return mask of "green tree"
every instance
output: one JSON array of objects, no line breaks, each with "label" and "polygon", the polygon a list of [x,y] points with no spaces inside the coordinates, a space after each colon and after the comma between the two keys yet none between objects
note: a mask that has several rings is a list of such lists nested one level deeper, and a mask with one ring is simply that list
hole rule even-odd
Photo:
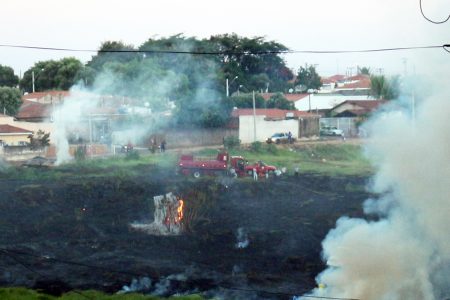
[{"label": "green tree", "polygon": [[78,73],[83,69],[82,63],[76,58],[68,57],[70,58],[64,58],[58,61],[52,60],[38,62],[31,68],[25,72],[20,84],[21,89],[27,92],[33,92],[33,72],[34,74],[34,81],[35,91],[43,91],[55,89],[67,90],[75,84],[76,84],[79,77]]},{"label": "green tree", "polygon": [[42,130],[38,130],[35,134],[32,134],[28,136],[28,138],[30,141],[30,147],[31,149],[35,149],[47,146],[51,145],[50,144],[50,133],[46,133]]},{"label": "green tree", "polygon": [[212,36],[207,40],[211,43],[214,50],[220,53],[218,56],[221,68],[225,78],[234,78],[238,75],[237,85],[244,85],[248,91],[256,90],[255,91],[265,90],[269,87],[270,91],[283,91],[287,89],[288,81],[292,79],[293,75],[291,71],[286,65],[279,52],[290,50],[282,44],[272,41],[266,41],[264,37],[257,37],[251,38],[241,37],[235,34],[225,34]]},{"label": "green tree", "polygon": [[359,68],[358,66],[358,73],[364,75],[370,75],[371,73],[371,72],[370,68],[366,67]]},{"label": "green tree", "polygon": [[13,70],[11,67],[0,65],[0,86],[15,87],[18,85],[19,81],[19,80],[18,76],[15,75]]},{"label": "green tree", "polygon": [[284,97],[282,93],[278,93],[276,94],[271,96],[271,97],[267,102],[267,108],[275,108],[287,110],[295,110],[295,104],[289,101]]},{"label": "green tree", "polygon": [[21,94],[20,90],[16,88],[6,87],[0,87],[0,105],[1,113],[6,112],[7,115],[14,116],[17,112],[22,102],[21,98]]},{"label": "green tree", "polygon": [[298,70],[297,78],[295,82],[296,85],[301,86],[302,86],[305,91],[309,89],[318,89],[322,86],[320,77],[316,71],[315,66],[306,64],[305,67],[300,67],[299,72]]},{"label": "green tree", "polygon": [[[225,83],[227,78],[239,78],[230,83],[230,92],[236,91],[242,85],[241,91],[282,90],[286,89],[288,80],[292,79],[293,75],[278,52],[288,50],[284,45],[271,41],[266,41],[263,37],[249,38],[241,37],[234,34],[213,36],[207,39],[198,39],[177,34],[172,36],[155,39],[149,39],[136,49],[143,51],[135,54],[133,46],[119,42],[109,41],[102,44],[96,56],[89,62],[87,68],[96,72],[96,86],[100,86],[101,92],[134,97],[148,103],[153,111],[162,111],[167,109],[172,101],[175,105],[174,117],[177,124],[212,127],[224,124],[229,117],[229,113],[235,102],[225,98]],[[252,103],[251,99],[236,100],[238,108]],[[257,100],[257,106],[264,107],[264,100]],[[125,52],[108,52],[106,51],[125,50]],[[208,55],[202,55],[197,53],[208,53]]]},{"label": "green tree", "polygon": [[[253,95],[251,94],[242,94],[238,96],[234,96],[230,97],[230,102],[232,103],[233,107],[240,108],[253,108]],[[266,104],[264,99],[260,94],[256,94],[255,97],[255,107],[258,108],[265,108]]]},{"label": "green tree", "polygon": [[387,78],[383,75],[373,75],[370,77],[371,81],[371,95],[379,99],[391,100],[399,97],[400,91],[400,84],[399,77],[395,76]]},{"label": "green tree", "polygon": [[[98,72],[102,70],[105,64],[112,62],[126,63],[131,61],[139,57],[139,54],[132,52],[133,51],[137,49],[132,45],[128,45],[120,41],[104,41],[100,46],[96,56],[95,56],[87,63],[87,67],[89,67]],[[126,51],[124,52],[119,52],[120,51]],[[118,52],[113,52],[117,50]],[[127,51],[132,51],[130,52],[125,52]]]}]

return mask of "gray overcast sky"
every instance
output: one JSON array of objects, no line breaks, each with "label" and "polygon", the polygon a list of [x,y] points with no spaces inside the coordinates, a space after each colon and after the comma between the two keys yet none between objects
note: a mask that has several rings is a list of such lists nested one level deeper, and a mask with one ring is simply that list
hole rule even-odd
[{"label": "gray overcast sky", "polygon": [[[293,50],[329,50],[362,49],[430,45],[440,45],[450,42],[450,21],[441,25],[435,25],[428,22],[420,15],[419,0],[296,0],[256,1],[230,0],[226,1],[198,0],[169,0],[161,1],[139,0],[38,0],[2,0],[0,30],[0,44],[12,44],[81,49],[97,49],[102,42],[108,40],[118,40],[138,46],[151,37],[165,36],[180,33],[201,38],[216,34],[235,32],[240,35],[249,37],[262,36],[281,43]],[[428,50],[362,54],[324,54],[320,55],[290,54],[285,56],[288,66],[296,70],[305,63],[316,64],[320,75],[332,75],[338,72],[345,73],[348,67],[369,66],[374,70],[382,68],[386,74],[403,73],[406,65],[408,73],[421,68],[420,57],[450,55],[442,50]],[[18,75],[25,71],[38,61],[74,56],[86,63],[94,53],[64,52],[0,48],[0,64],[13,67]],[[438,20],[446,18],[450,13],[450,0],[423,0],[423,7],[428,17]]]}]

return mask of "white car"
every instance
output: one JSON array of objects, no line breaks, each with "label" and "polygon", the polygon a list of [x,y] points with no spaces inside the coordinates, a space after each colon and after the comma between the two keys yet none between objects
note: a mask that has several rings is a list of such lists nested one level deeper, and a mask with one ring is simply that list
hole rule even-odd
[{"label": "white car", "polygon": [[343,136],[344,134],[343,130],[336,128],[338,127],[332,126],[325,126],[320,129],[320,135],[337,136]]}]

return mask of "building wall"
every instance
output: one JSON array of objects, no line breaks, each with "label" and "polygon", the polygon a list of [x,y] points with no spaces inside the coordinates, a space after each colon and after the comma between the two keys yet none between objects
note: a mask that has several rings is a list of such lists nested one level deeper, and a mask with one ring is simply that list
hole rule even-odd
[{"label": "building wall", "polygon": [[[298,120],[293,119],[289,120],[283,120],[271,121],[265,120],[265,116],[256,116],[256,141],[264,142],[267,138],[271,136],[275,133],[282,132],[287,132],[291,131],[294,138],[298,138],[299,134],[299,129]],[[254,134],[254,116],[239,116],[239,138],[241,141],[241,143],[251,143],[255,141]]]},{"label": "building wall", "polygon": [[306,137],[307,138],[315,136],[319,136],[320,128],[320,121],[319,123],[320,118],[318,117],[310,117],[306,118],[300,118],[298,121],[299,129],[299,133],[298,138],[302,138]]},{"label": "building wall", "polygon": [[[197,129],[169,130],[165,131],[160,137],[156,137],[156,141],[159,146],[160,139],[164,138],[166,142],[166,148],[169,149],[172,147],[176,148],[189,147],[202,146],[223,145],[223,138],[230,136],[238,136],[239,132],[238,129],[215,128],[207,129],[203,129],[199,128]],[[149,141],[146,142],[149,144]]]},{"label": "building wall", "polygon": [[312,112],[315,112],[316,110],[331,109],[337,105],[347,100],[355,100],[353,101],[362,100],[374,100],[374,98],[370,96],[366,96],[362,95],[360,96],[356,96],[333,94],[311,94],[311,95],[300,100],[295,102],[295,106],[297,110],[304,111],[308,111],[310,106]]},{"label": "building wall", "polygon": [[28,134],[20,134],[8,135],[0,134],[0,140],[5,144],[11,146],[15,146],[19,145],[19,142],[22,142],[29,143]]},{"label": "building wall", "polygon": [[[15,121],[13,117],[1,117],[0,120],[0,124],[5,124],[9,125],[28,130],[33,132],[37,132],[38,130],[42,130],[47,133],[50,133],[50,143],[52,143],[52,139],[54,138],[54,123],[48,122],[33,122]],[[30,140],[26,139],[24,140],[30,142],[28,141]]]}]

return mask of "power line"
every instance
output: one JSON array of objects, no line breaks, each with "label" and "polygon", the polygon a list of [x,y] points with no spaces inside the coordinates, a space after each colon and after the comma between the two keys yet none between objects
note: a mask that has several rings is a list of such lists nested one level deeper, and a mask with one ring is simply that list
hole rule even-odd
[{"label": "power line", "polygon": [[[3,248],[0,248],[0,252],[8,256],[28,270],[38,275],[43,278],[46,278],[46,276],[28,266],[19,259],[18,260],[17,256],[26,256],[48,260],[48,263],[57,263],[80,266],[85,267],[91,269],[101,270],[105,270],[112,273],[125,274],[135,276],[146,276],[146,274],[140,274],[129,272],[115,270],[108,268],[101,267],[77,262],[49,257],[50,256],[34,254],[16,250],[12,250]],[[309,291],[304,291],[295,293],[275,292],[263,290],[256,290],[258,289],[232,287],[224,285],[219,284],[218,287],[229,290],[270,294],[282,296],[288,296],[292,297],[300,295],[305,293]],[[309,295],[300,297],[307,298],[319,299],[342,300],[360,300],[356,298],[342,298],[338,297],[316,296]],[[81,293],[73,289],[73,292],[77,293],[90,300],[92,299]]]},{"label": "power line", "polygon": [[[26,269],[42,278],[48,278],[48,277],[41,273],[35,270],[23,262],[14,255],[10,254],[8,250],[4,249],[0,249],[0,252],[9,257],[17,263]],[[87,296],[80,292],[76,290],[73,290],[71,291],[77,294],[78,294],[86,299],[91,300],[95,300],[92,298]]]},{"label": "power line", "polygon": [[22,45],[0,44],[0,47],[7,48],[15,48],[39,50],[59,51],[70,52],[82,52],[105,53],[131,53],[154,54],[179,54],[202,55],[258,55],[281,54],[334,54],[357,53],[383,52],[394,51],[416,50],[421,49],[433,49],[440,48],[447,45],[437,45],[419,46],[401,47],[381,48],[371,49],[349,50],[285,50],[263,51],[187,51],[165,50],[137,50],[133,49],[113,50],[102,50],[82,49],[66,48],[46,47]]},{"label": "power line", "polygon": [[[424,14],[422,6],[422,0],[419,0],[419,3],[420,11],[423,17],[428,21],[434,24],[442,24],[446,22],[450,19],[450,13],[449,15],[445,20],[441,21],[435,21],[430,19]],[[445,50],[447,51],[446,48]]]},{"label": "power line", "polygon": [[446,52],[450,53],[450,51],[446,48],[450,48],[450,44],[445,44],[444,46],[443,44],[443,48]]},{"label": "power line", "polygon": [[308,292],[308,291],[303,292],[299,293],[289,293],[273,292],[269,291],[252,289],[240,288],[234,287],[220,286],[220,287],[225,289],[232,290],[250,292],[257,292],[261,293],[277,295],[282,296],[288,296],[306,298],[320,299],[341,300],[359,300],[361,299],[353,298],[332,297],[325,296],[321,296],[307,295],[297,296],[299,295]]},{"label": "power line", "polygon": [[4,253],[8,253],[17,255],[26,256],[42,259],[46,259],[47,261],[52,262],[83,267],[114,273],[119,274],[135,276],[144,276],[147,274],[124,271],[114,270],[109,268],[98,266],[91,265],[83,263],[55,258],[44,255],[39,255],[21,251],[13,250],[2,248],[0,248],[0,251]]}]

